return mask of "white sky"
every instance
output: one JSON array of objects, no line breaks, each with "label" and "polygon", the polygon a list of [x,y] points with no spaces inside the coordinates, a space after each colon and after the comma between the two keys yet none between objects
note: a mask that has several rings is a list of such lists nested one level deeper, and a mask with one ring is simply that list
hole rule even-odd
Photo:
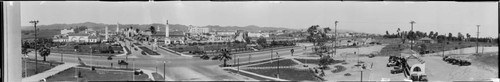
[{"label": "white sky", "polygon": [[22,26],[27,26],[32,25],[27,21],[34,20],[40,20],[39,24],[44,25],[58,23],[72,23],[91,22],[111,24],[115,24],[118,22],[122,24],[140,24],[165,23],[165,20],[169,20],[170,24],[179,24],[201,26],[210,25],[233,26],[243,26],[254,25],[261,26],[282,27],[298,29],[303,29],[313,25],[319,25],[323,27],[333,27],[335,19],[339,21],[337,28],[362,32],[384,34],[386,30],[394,33],[398,27],[402,30],[409,30],[410,26],[409,22],[413,20],[417,22],[414,26],[414,30],[428,32],[432,30],[437,31],[441,34],[452,32],[454,36],[459,32],[464,34],[469,33],[474,36],[476,35],[476,25],[480,25],[481,36],[498,37],[498,3],[494,2],[345,2],[323,1],[302,1],[298,2],[288,1],[277,2],[269,1],[257,2],[253,1],[247,2],[217,2],[201,1],[197,2],[193,1],[185,2],[176,1],[162,2],[100,2],[96,1],[92,2],[88,1],[84,2],[74,1],[67,2],[51,1],[41,2],[39,1],[21,2],[21,18]]}]

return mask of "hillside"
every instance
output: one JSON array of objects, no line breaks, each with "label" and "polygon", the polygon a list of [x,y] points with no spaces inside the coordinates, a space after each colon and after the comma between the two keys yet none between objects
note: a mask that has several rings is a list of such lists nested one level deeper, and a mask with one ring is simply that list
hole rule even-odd
[{"label": "hillside", "polygon": [[[97,30],[102,30],[106,25],[112,31],[114,31],[116,28],[116,24],[108,24],[98,23],[88,22],[84,22],[84,23],[64,24],[60,24],[42,25],[38,25],[37,28],[41,30],[48,30],[61,29],[72,28],[81,26],[85,26],[92,29]],[[209,28],[213,30],[246,30],[250,31],[267,30],[294,30],[296,29],[292,29],[280,27],[261,27],[253,25],[245,26],[244,27],[238,26],[225,26],[213,25],[210,25],[206,26],[201,26],[199,27],[205,28]],[[143,30],[145,30],[152,26],[166,27],[165,26],[164,24],[155,23],[153,24],[119,24],[120,28],[130,27],[137,28]],[[188,26],[187,25],[177,24],[170,24],[170,30],[175,31],[186,31],[188,30]],[[22,30],[32,30],[34,29],[33,26],[22,26]]]},{"label": "hillside", "polygon": [[[110,31],[115,31],[116,29],[116,25],[118,24],[111,24],[97,23],[89,22],[85,22],[83,23],[63,24],[40,25],[37,26],[38,29],[43,30],[56,30],[73,28],[81,26],[85,26],[92,29],[97,30],[103,30],[105,26],[109,26],[108,27]],[[212,30],[241,30],[252,31],[256,31],[263,30],[261,31],[274,30],[296,30],[298,29],[293,29],[281,27],[262,27],[254,25],[242,26],[228,26],[212,25],[208,25],[206,26],[201,26],[199,27],[205,28],[209,28]],[[163,24],[158,23],[154,23],[152,24],[119,24],[120,28],[122,28],[133,27],[134,29],[139,28],[137,29],[145,30],[149,29],[149,27],[153,26],[157,27],[158,26],[162,28],[166,26]],[[177,24],[170,24],[170,30],[173,31],[185,31],[189,30],[187,25]],[[22,30],[34,30],[33,26],[24,26],[23,25]],[[351,32],[355,32],[356,31],[345,30],[341,29],[337,29],[339,33]],[[165,29],[159,29],[162,31]],[[332,33],[335,31],[331,31]],[[300,29],[303,30],[305,29]]]}]

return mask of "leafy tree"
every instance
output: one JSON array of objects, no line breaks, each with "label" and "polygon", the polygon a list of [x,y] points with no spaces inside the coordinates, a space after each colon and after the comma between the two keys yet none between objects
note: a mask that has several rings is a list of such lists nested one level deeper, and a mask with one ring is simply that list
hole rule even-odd
[{"label": "leafy tree", "polygon": [[87,29],[89,28],[85,26],[81,26],[79,27],[78,27],[75,29],[74,30],[75,33],[78,33]]},{"label": "leafy tree", "polygon": [[30,43],[29,43],[26,41],[25,40],[22,44],[22,54],[26,55],[30,52],[27,50],[29,47]]},{"label": "leafy tree", "polygon": [[386,35],[389,35],[389,33],[390,32],[386,31]]},{"label": "leafy tree", "polygon": [[39,50],[40,55],[44,58],[43,61],[46,61],[46,57],[50,55],[50,49],[46,47],[42,48],[40,49],[42,50]]},{"label": "leafy tree", "polygon": [[400,30],[400,28],[398,28],[397,31],[398,34],[396,35],[399,37],[401,37]]},{"label": "leafy tree", "polygon": [[448,40],[452,40],[453,38],[452,33],[449,33],[448,36]]},{"label": "leafy tree", "polygon": [[471,36],[469,33],[466,33],[467,40],[469,40]]},{"label": "leafy tree", "polygon": [[156,28],[153,26],[152,26],[148,29],[150,29],[152,34],[156,34],[157,32],[156,33]]},{"label": "leafy tree", "polygon": [[263,37],[259,37],[261,38],[257,39],[257,43],[262,46],[266,44],[267,44],[267,42],[265,38]]},{"label": "leafy tree", "polygon": [[415,40],[417,36],[415,32],[411,31],[410,31],[407,37],[407,38],[411,40]]},{"label": "leafy tree", "polygon": [[328,56],[324,56],[319,59],[319,65],[323,67],[327,67],[327,65],[329,65],[334,62],[334,58],[333,60],[330,56],[326,55]]},{"label": "leafy tree", "polygon": [[435,38],[439,37],[438,36],[438,32],[435,32],[433,36]]},{"label": "leafy tree", "polygon": [[136,33],[139,33],[140,30],[138,29],[136,29]]},{"label": "leafy tree", "polygon": [[459,41],[462,41],[464,39],[464,35],[459,32],[458,33],[457,37]]},{"label": "leafy tree", "polygon": [[324,33],[329,33],[327,32],[331,31],[331,29],[327,27],[328,28],[324,28],[323,32],[324,30]]},{"label": "leafy tree", "polygon": [[431,30],[428,36],[429,38],[433,38],[434,36],[434,32],[432,31]]}]

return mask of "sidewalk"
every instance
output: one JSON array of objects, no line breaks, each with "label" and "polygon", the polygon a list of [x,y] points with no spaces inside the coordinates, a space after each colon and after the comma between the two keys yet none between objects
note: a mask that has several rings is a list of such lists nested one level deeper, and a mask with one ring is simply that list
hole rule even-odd
[{"label": "sidewalk", "polygon": [[79,64],[73,63],[66,63],[61,65],[60,65],[53,68],[44,72],[28,77],[22,79],[22,82],[34,82],[39,81],[46,78],[56,74],[67,69],[78,65]]}]

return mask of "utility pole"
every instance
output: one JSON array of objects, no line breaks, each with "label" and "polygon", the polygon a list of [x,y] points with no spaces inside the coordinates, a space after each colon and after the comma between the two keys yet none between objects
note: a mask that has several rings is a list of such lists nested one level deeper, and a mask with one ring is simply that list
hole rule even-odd
[{"label": "utility pole", "polygon": [[412,34],[411,36],[412,38],[411,37],[412,40],[410,46],[410,50],[413,49],[413,45],[415,37],[414,38],[415,34],[415,31],[414,33],[413,30],[413,24],[417,22],[414,21],[412,21],[410,22],[411,26],[411,32],[413,32]]},{"label": "utility pole", "polygon": [[164,68],[163,73],[163,77],[166,78],[165,70],[166,68],[166,63],[167,62],[163,61]]},{"label": "utility pole", "polygon": [[[279,80],[279,68],[280,64],[279,66],[279,60],[277,60],[277,66],[278,64],[277,68],[278,72],[277,70],[277,77]],[[277,54],[276,54],[278,58],[281,57]]]},{"label": "utility pole", "polygon": [[63,54],[61,53],[60,52],[61,56],[61,62],[63,62]]},{"label": "utility pole", "polygon": [[35,40],[34,38],[35,44],[35,50],[34,48],[35,52],[35,74],[38,73],[37,66],[38,68],[37,63],[38,65],[37,51],[38,42],[37,38],[38,40],[37,35],[37,30],[36,25],[40,22],[37,20],[35,21],[31,21],[28,23],[33,23],[34,24],[35,32]]},{"label": "utility pole", "polygon": [[[334,44],[334,48],[333,46],[334,50],[334,55],[336,55],[336,51],[337,41],[338,40],[337,35],[338,35],[337,32],[337,25],[338,21],[333,22],[335,23],[335,38],[334,42],[335,40]],[[332,56],[331,55],[331,57],[332,57]]]},{"label": "utility pole", "polygon": [[476,25],[477,27],[477,31],[476,44],[477,45],[476,50],[476,54],[478,54],[478,50],[479,44],[478,42],[479,38],[479,29],[480,25]]},{"label": "utility pole", "polygon": [[249,58],[248,62],[251,62],[251,54],[249,54]]},{"label": "utility pole", "polygon": [[238,64],[237,62],[238,66],[237,64],[237,69],[238,69],[237,73],[238,75],[240,70],[239,67],[239,58],[237,58]]},{"label": "utility pole", "polygon": [[360,78],[361,82],[363,82],[363,71],[361,69],[361,80]]},{"label": "utility pole", "polygon": [[[135,69],[135,60],[134,58],[132,62],[133,66],[133,69]],[[133,79],[132,77],[133,81],[135,81],[135,72],[138,70],[134,70]]]}]

